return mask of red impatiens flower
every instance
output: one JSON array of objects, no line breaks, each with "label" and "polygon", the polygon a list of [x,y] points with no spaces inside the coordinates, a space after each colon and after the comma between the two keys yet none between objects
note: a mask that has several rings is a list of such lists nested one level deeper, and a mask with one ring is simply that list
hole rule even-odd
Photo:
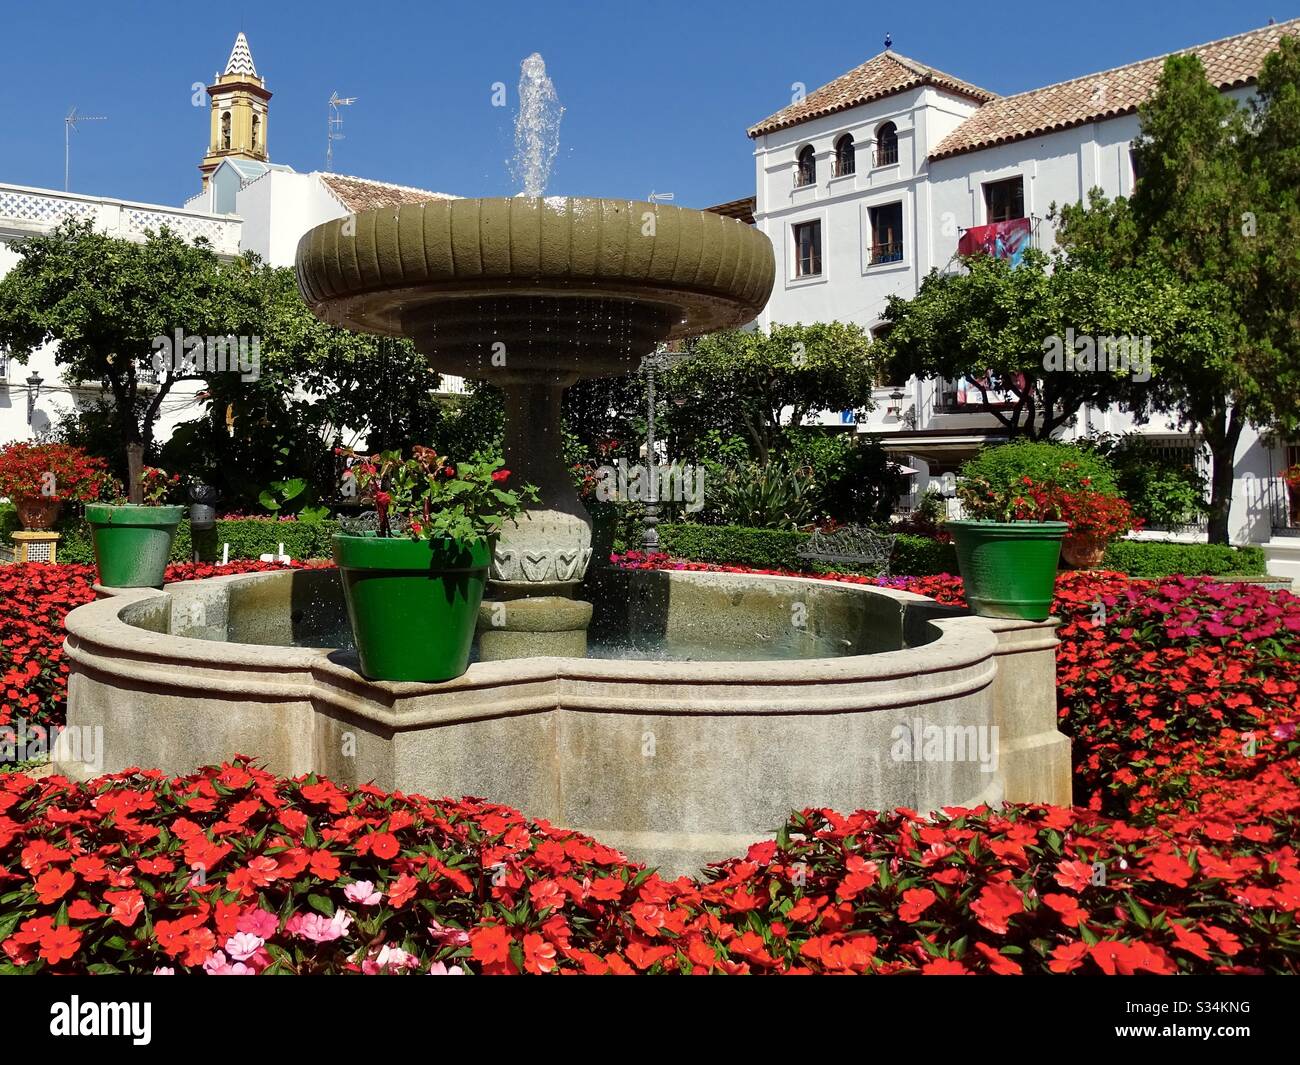
[{"label": "red impatiens flower", "polygon": [[144,911],[144,902],[143,895],[137,889],[109,891],[104,892],[104,899],[111,907],[111,917],[124,927],[132,927]]},{"label": "red impatiens flower", "polygon": [[937,894],[925,888],[913,888],[904,892],[903,901],[898,910],[898,915],[901,920],[911,923],[917,921],[927,908],[937,900]]},{"label": "red impatiens flower", "polygon": [[987,885],[976,901],[971,904],[971,911],[979,918],[979,923],[989,930],[999,934],[1006,934],[1010,918],[1024,910],[1022,893],[1013,886],[1005,884]]},{"label": "red impatiens flower", "polygon": [[40,939],[40,955],[43,960],[52,965],[64,960],[72,958],[76,953],[82,939],[82,932],[66,925],[52,928],[43,934]]},{"label": "red impatiens flower", "polygon": [[38,901],[46,905],[52,904],[65,895],[74,886],[76,878],[72,873],[52,868],[38,876],[34,883],[34,888]]}]

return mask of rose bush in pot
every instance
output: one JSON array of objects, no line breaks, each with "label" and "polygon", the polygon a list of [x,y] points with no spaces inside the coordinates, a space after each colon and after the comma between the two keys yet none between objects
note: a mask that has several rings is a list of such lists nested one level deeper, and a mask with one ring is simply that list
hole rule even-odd
[{"label": "rose bush in pot", "polygon": [[139,477],[142,503],[133,505],[119,495],[115,502],[86,504],[86,521],[90,525],[100,584],[110,587],[161,587],[176,529],[183,517],[184,507],[177,505],[168,505],[166,501],[179,487],[179,476],[155,467],[144,466]]},{"label": "rose bush in pot", "polygon": [[362,673],[370,679],[433,682],[454,679],[466,670],[496,538],[504,524],[520,512],[524,501],[537,499],[532,486],[506,487],[511,475],[501,461],[477,456],[468,462],[454,462],[426,447],[415,447],[409,460],[394,450],[365,457],[340,449],[351,463],[345,475],[344,495],[357,496],[373,507],[373,528],[359,528],[356,522],[333,538],[334,558],[339,567]]},{"label": "rose bush in pot", "polygon": [[15,441],[0,448],[0,496],[11,499],[25,530],[46,530],[53,527],[64,502],[86,503],[101,499],[112,482],[105,461],[69,444]]}]

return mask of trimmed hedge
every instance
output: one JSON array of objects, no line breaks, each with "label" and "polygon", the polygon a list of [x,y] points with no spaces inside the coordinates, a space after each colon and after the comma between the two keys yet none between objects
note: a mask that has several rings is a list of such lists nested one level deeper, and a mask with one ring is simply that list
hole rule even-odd
[{"label": "trimmed hedge", "polygon": [[1102,566],[1140,578],[1161,578],[1178,574],[1193,576],[1259,575],[1266,573],[1266,560],[1263,550],[1258,546],[1235,547],[1217,544],[1165,541],[1121,540],[1110,544]]},{"label": "trimmed hedge", "polygon": [[[667,524],[658,526],[661,544],[667,552],[681,558],[723,565],[743,565],[761,569],[780,569],[816,572],[855,572],[852,567],[829,564],[813,564],[798,555],[799,548],[811,537],[809,533],[730,526],[708,526],[692,524]],[[889,572],[902,575],[925,576],[958,572],[953,546],[930,538],[900,533],[895,543]]]},{"label": "trimmed hedge", "polygon": [[[658,527],[664,550],[679,558],[722,565],[743,565],[761,569],[855,572],[852,567],[811,564],[797,553],[810,534],[792,531],[689,524],[666,524]],[[1102,568],[1142,578],[1161,578],[1179,574],[1194,576],[1256,575],[1265,573],[1266,561],[1261,547],[1239,547],[1183,542],[1120,540],[1109,546]],[[894,575],[928,576],[944,573],[959,573],[953,546],[924,536],[900,534],[896,540],[889,571]]]},{"label": "trimmed hedge", "polygon": [[[194,552],[197,546],[200,561],[221,561],[223,544],[229,543],[229,560],[255,560],[262,554],[276,552],[280,543],[284,543],[286,553],[296,560],[332,559],[331,537],[337,530],[337,523],[332,521],[316,523],[278,521],[273,519],[242,518],[217,521],[215,529],[193,535],[187,518],[178,526],[170,558],[173,563],[194,561]],[[89,526],[80,518],[61,523],[57,557],[59,562],[94,564],[94,555]],[[0,529],[7,540],[11,527],[17,528],[16,515],[0,514]]]}]

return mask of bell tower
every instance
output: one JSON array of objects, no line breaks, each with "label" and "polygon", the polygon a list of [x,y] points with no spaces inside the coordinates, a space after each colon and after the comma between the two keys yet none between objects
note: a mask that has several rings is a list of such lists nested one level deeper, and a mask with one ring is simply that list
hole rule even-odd
[{"label": "bell tower", "polygon": [[266,90],[264,80],[258,76],[245,35],[240,31],[235,41],[225,69],[206,90],[211,100],[211,127],[209,148],[199,166],[205,190],[212,173],[224,158],[249,159],[266,162],[268,103],[272,94]]}]

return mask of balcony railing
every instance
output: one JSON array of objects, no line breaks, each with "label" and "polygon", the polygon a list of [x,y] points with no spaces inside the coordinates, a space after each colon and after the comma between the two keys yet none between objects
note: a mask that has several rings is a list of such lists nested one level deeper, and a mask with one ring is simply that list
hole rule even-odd
[{"label": "balcony railing", "polygon": [[164,225],[184,240],[192,241],[199,237],[207,238],[217,255],[234,256],[239,254],[241,219],[160,206],[86,196],[43,189],[0,184],[0,230],[22,235],[47,232],[66,220],[90,221],[96,230],[109,236],[143,242],[147,230],[157,231]]},{"label": "balcony railing", "polygon": [[871,254],[871,261],[872,265],[895,262],[903,261],[903,245],[900,241],[890,243],[878,243],[872,245]]},{"label": "balcony railing", "polygon": [[800,188],[807,187],[815,184],[815,173],[802,168],[797,168],[794,177],[794,188]]},{"label": "balcony railing", "polygon": [[892,146],[878,149],[874,152],[874,167],[883,167],[897,164],[899,160],[899,152],[897,144]]},{"label": "balcony railing", "polygon": [[855,159],[852,156],[847,158],[837,158],[832,161],[832,177],[840,177],[853,175],[856,171]]}]

